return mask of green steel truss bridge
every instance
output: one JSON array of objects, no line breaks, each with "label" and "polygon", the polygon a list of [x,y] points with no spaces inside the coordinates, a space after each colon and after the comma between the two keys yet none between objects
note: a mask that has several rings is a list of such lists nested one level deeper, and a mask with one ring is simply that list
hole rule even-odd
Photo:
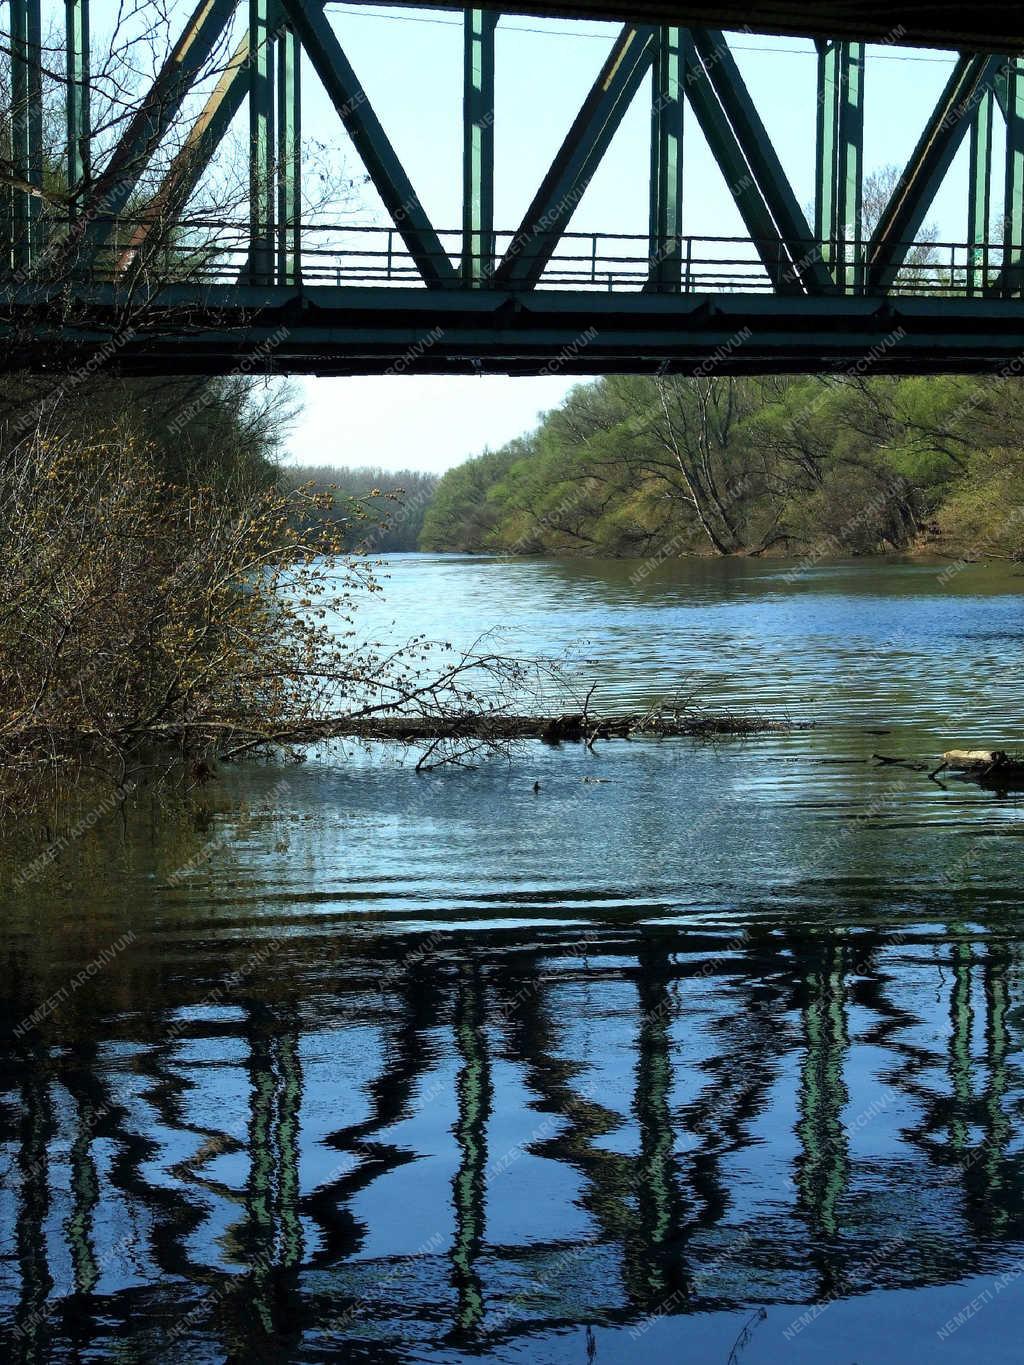
[{"label": "green steel truss bridge", "polygon": [[[0,158],[0,366],[58,371],[99,364],[122,373],[224,373],[238,368],[283,373],[515,373],[843,371],[870,366],[877,372],[1024,370],[1024,62],[1015,30],[1000,54],[964,45],[890,197],[868,233],[862,207],[866,45],[855,37],[817,35],[817,104],[805,117],[817,165],[813,222],[803,210],[722,31],[626,19],[519,224],[494,222],[495,9],[460,9],[464,17],[462,222],[434,224],[334,29],[323,0],[199,0],[151,84],[100,158],[91,122],[89,0],[67,0],[60,62],[42,33],[41,0],[8,0],[10,158]],[[388,215],[381,224],[303,220],[301,82],[319,79]],[[649,231],[642,235],[574,232],[572,217],[632,102],[650,103]],[[682,172],[686,129],[696,126],[715,156],[746,232],[741,237],[698,237],[684,233]],[[241,215],[196,217],[188,205],[231,125],[248,121],[248,193]],[[920,241],[933,200],[965,139],[970,159],[964,241]],[[834,6],[762,5],[750,0],[751,28],[812,33],[831,18]],[[59,157],[44,142],[45,88],[57,83],[67,126]],[[894,11],[889,32],[948,42],[918,5],[904,26]],[[610,17],[618,0],[588,6],[567,0],[560,8],[526,4],[525,11]],[[689,17],[657,0],[636,1],[644,18]],[[881,37],[879,9],[867,6],[863,34]],[[835,30],[845,35],[855,21],[838,5]],[[151,167],[175,138],[157,185]]]}]

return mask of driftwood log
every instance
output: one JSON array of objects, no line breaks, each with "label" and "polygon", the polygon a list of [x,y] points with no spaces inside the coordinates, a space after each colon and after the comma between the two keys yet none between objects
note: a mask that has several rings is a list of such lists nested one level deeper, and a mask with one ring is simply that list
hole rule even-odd
[{"label": "driftwood log", "polygon": [[1011,754],[1001,750],[966,750],[954,749],[944,752],[941,765],[933,771],[937,773],[947,769],[980,778],[997,777],[1024,778],[1024,755]]},{"label": "driftwood log", "polygon": [[687,736],[700,737],[755,734],[788,731],[794,727],[790,722],[762,717],[694,712],[656,712],[600,716],[577,713],[551,716],[468,713],[440,716],[397,715],[356,717],[332,727],[333,736],[408,742],[448,739],[476,739],[487,741],[538,739],[546,743],[578,742],[591,743],[596,739]]}]

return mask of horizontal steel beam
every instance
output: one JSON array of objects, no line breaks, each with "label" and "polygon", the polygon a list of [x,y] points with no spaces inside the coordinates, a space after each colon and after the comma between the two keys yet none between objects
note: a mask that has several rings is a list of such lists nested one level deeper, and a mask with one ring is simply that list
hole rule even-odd
[{"label": "horizontal steel beam", "polygon": [[[392,373],[552,373],[552,356],[558,356],[558,373],[692,373],[713,361],[716,373],[748,374],[782,372],[870,374],[968,372],[1024,373],[1024,309],[1012,301],[950,298],[882,300],[854,296],[680,295],[544,291],[529,295],[489,290],[223,285],[199,290],[182,286],[163,289],[150,299],[99,285],[69,301],[61,290],[24,286],[9,297],[0,315],[0,335],[18,334],[19,345],[0,348],[3,361],[40,372],[64,373],[101,353],[107,370],[124,374],[173,373],[224,374],[245,361],[247,372],[347,375]],[[127,326],[129,297],[134,331],[119,345],[118,330]],[[190,326],[183,332],[172,324],[186,309]]]},{"label": "horizontal steel beam", "polygon": [[[1024,7],[1006,4],[1004,0],[983,0],[970,4],[952,4],[945,0],[803,0],[490,0],[482,6],[509,14],[708,27],[755,33],[830,38],[985,52],[1024,51]],[[418,0],[426,8],[453,9],[452,0]],[[384,0],[396,4],[403,0]]]}]

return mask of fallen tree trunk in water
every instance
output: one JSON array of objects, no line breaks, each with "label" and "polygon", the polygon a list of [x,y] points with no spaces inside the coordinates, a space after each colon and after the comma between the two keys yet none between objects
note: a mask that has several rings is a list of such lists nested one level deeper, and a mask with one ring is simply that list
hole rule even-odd
[{"label": "fallen tree trunk in water", "polygon": [[468,713],[438,716],[384,715],[341,720],[331,727],[331,736],[409,742],[454,739],[474,739],[489,742],[536,739],[546,743],[577,742],[593,743],[597,739],[656,737],[704,737],[784,732],[795,728],[792,722],[762,717],[696,712],[653,712],[599,716],[580,713],[551,716]]},{"label": "fallen tree trunk in water", "polygon": [[957,771],[981,775],[989,775],[997,772],[1007,775],[1024,775],[1024,756],[1012,755],[1000,750],[950,750],[943,754],[943,767]]}]

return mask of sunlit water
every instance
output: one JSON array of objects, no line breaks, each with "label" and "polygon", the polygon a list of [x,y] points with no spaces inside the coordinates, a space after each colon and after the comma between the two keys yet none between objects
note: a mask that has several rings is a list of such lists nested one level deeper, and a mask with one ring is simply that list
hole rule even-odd
[{"label": "sunlit water", "polygon": [[394,640],[418,633],[466,644],[495,624],[509,650],[570,659],[601,709],[640,708],[698,687],[709,706],[815,722],[813,728],[754,738],[527,748],[476,769],[421,773],[386,750],[313,755],[305,765],[236,769],[206,789],[198,813],[140,806],[69,843],[48,874],[24,876],[44,834],[8,868],[0,1022],[0,1318],[7,1357],[25,1361],[462,1361],[866,1362],[1019,1360],[1024,1280],[1024,982],[1019,938],[1023,797],[876,761],[874,753],[930,764],[952,745],[1024,746],[1022,579],[1010,570],[865,563],[793,571],[777,563],[665,565],[637,583],[635,565],[397,558],[371,625]]}]

